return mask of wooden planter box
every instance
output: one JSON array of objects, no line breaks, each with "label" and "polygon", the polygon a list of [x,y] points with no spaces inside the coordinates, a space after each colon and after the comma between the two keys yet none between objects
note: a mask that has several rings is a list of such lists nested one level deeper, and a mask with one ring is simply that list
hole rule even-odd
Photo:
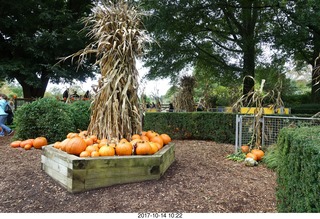
[{"label": "wooden planter box", "polygon": [[81,158],[77,156],[71,155],[55,148],[51,145],[42,148],[41,163],[41,168],[56,181],[70,192],[74,193],[81,192],[93,189],[105,187],[113,185],[159,179],[174,161],[175,159],[175,148],[173,143],[165,146],[159,151],[153,155],[140,156],[136,155],[130,156],[120,156],[88,158]]}]

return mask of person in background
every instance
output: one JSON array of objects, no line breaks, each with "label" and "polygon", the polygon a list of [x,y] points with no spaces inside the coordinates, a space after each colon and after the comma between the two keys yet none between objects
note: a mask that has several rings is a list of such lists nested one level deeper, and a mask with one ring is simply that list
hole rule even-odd
[{"label": "person in background", "polygon": [[63,93],[63,98],[65,102],[68,98],[69,96],[69,89],[67,88]]},{"label": "person in background", "polygon": [[173,112],[174,110],[173,104],[171,103],[169,103],[169,112]]},{"label": "person in background", "polygon": [[84,98],[89,99],[90,96],[89,91],[88,89],[84,95]]},{"label": "person in background", "polygon": [[4,94],[0,94],[0,127],[3,129],[0,132],[0,137],[3,137],[5,135],[4,131],[5,133],[6,131],[7,135],[11,136],[14,132],[12,129],[5,125],[7,118],[8,114],[6,113],[5,112],[5,108],[8,103],[7,102],[8,97]]},{"label": "person in background", "polygon": [[81,97],[77,94],[77,90],[76,92],[75,90],[72,96],[72,97],[77,98]]}]

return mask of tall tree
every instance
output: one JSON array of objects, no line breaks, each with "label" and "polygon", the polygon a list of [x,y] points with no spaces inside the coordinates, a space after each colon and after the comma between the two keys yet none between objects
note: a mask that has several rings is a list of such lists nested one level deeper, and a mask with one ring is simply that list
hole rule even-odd
[{"label": "tall tree", "polygon": [[[237,79],[242,78],[246,75],[254,76],[257,57],[261,51],[260,47],[262,38],[267,29],[267,19],[269,7],[265,1],[259,0],[245,0],[213,1],[205,0],[201,1],[197,0],[162,0],[158,1],[142,1],[146,7],[152,12],[153,16],[145,21],[147,28],[154,36],[160,46],[153,46],[151,50],[145,55],[146,66],[150,67],[149,78],[162,77],[175,77],[185,67],[189,65],[195,66],[203,71],[205,68],[209,75],[214,75],[217,80],[221,79]],[[250,83],[245,85],[246,93],[254,86]]]},{"label": "tall tree", "polygon": [[[320,53],[320,28],[319,24],[320,16],[320,8],[319,1],[315,0],[295,1],[288,0],[281,3],[276,9],[276,23],[273,34],[275,37],[275,47],[285,52],[287,56],[292,57],[298,64],[306,63],[315,67],[315,61]],[[312,87],[311,98],[313,102],[320,102],[320,72],[314,69],[311,74],[312,80]],[[320,65],[318,62],[316,65]]]},{"label": "tall tree", "polygon": [[89,5],[92,0],[18,0],[12,1],[0,0],[1,7],[0,10],[0,76],[10,81],[15,79],[19,82],[23,89],[24,97],[43,97],[49,80],[55,83],[66,81],[78,80],[83,81],[88,77],[92,77],[93,73],[85,68],[81,69],[77,71],[76,66],[71,63],[62,63],[56,65],[59,57],[63,57],[81,48],[85,45],[85,32],[79,32],[83,27],[79,20],[90,11]]}]

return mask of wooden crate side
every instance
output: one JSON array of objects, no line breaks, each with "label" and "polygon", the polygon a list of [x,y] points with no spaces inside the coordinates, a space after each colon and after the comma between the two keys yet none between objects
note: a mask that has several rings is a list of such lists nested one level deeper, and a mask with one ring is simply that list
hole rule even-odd
[{"label": "wooden crate side", "polygon": [[[160,175],[160,172],[155,172],[151,170],[155,167],[153,166],[151,167],[143,166],[141,167],[114,167],[106,168],[92,169],[88,169],[86,173],[86,179],[92,179],[90,178],[99,179],[107,177],[122,177],[124,178],[139,175]],[[156,167],[158,167],[159,166],[154,166]]]},{"label": "wooden crate side", "polygon": [[68,165],[63,163],[62,165],[60,162],[57,162],[57,159],[50,159],[50,158],[43,155],[41,155],[41,163],[44,164],[57,172],[62,175],[66,177],[68,176]]},{"label": "wooden crate side", "polygon": [[54,180],[63,187],[69,190],[69,188],[72,188],[72,185],[70,181],[72,181],[72,179],[68,178],[64,175],[56,171],[45,164],[42,164],[42,170],[50,176]]},{"label": "wooden crate side", "polygon": [[159,179],[159,176],[157,175],[151,175],[145,176],[147,175],[142,175],[140,176],[135,176],[121,177],[103,178],[97,181],[97,180],[93,178],[89,179],[86,180],[85,185],[85,190],[89,190],[99,188],[101,188],[114,185],[139,182],[150,180],[154,180]]},{"label": "wooden crate side", "polygon": [[158,156],[139,156],[135,155],[133,156],[122,156],[102,157],[90,158],[86,158],[75,160],[73,160],[73,169],[91,169],[115,167],[129,167],[150,166],[155,166],[160,165],[160,160]]},{"label": "wooden crate side", "polygon": [[60,150],[53,147],[53,145],[49,145],[42,148],[42,155],[43,155],[51,159],[56,161],[56,162],[68,167],[68,168],[72,168],[72,161],[78,159],[78,157],[73,155],[68,154],[65,152]]},{"label": "wooden crate side", "polygon": [[160,175],[163,175],[166,171],[171,165],[175,160],[175,148],[173,144],[171,147],[167,149],[166,153],[165,153],[161,156],[160,165]]}]

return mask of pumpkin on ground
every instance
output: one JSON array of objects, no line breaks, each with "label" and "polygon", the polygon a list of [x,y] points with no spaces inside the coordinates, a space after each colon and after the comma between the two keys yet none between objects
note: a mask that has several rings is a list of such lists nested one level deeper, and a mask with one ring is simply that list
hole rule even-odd
[{"label": "pumpkin on ground", "polygon": [[264,154],[264,152],[260,149],[254,149],[250,151],[252,152],[251,153],[256,155],[257,159],[257,161],[259,161],[263,158]]},{"label": "pumpkin on ground", "polygon": [[72,138],[67,142],[66,147],[66,152],[70,154],[79,155],[80,155],[80,153],[86,149],[87,145],[83,138],[79,137],[80,136],[76,136]]},{"label": "pumpkin on ground", "polygon": [[248,153],[250,149],[251,148],[247,145],[242,145],[241,147],[241,151],[244,153]]},{"label": "pumpkin on ground", "polygon": [[246,158],[252,158],[257,161],[257,156],[255,154],[251,153],[247,153]]},{"label": "pumpkin on ground", "polygon": [[34,139],[29,139],[21,141],[20,146],[20,147],[24,148],[25,145],[29,144],[33,145],[33,143]]},{"label": "pumpkin on ground", "polygon": [[32,147],[32,145],[30,144],[26,144],[24,147],[25,150],[30,150]]},{"label": "pumpkin on ground", "polygon": [[44,137],[38,137],[34,139],[33,143],[33,147],[37,149],[40,149],[44,146],[48,145],[48,142],[46,138]]},{"label": "pumpkin on ground", "polygon": [[10,145],[11,147],[15,148],[20,147],[21,140],[17,140],[10,143]]}]

